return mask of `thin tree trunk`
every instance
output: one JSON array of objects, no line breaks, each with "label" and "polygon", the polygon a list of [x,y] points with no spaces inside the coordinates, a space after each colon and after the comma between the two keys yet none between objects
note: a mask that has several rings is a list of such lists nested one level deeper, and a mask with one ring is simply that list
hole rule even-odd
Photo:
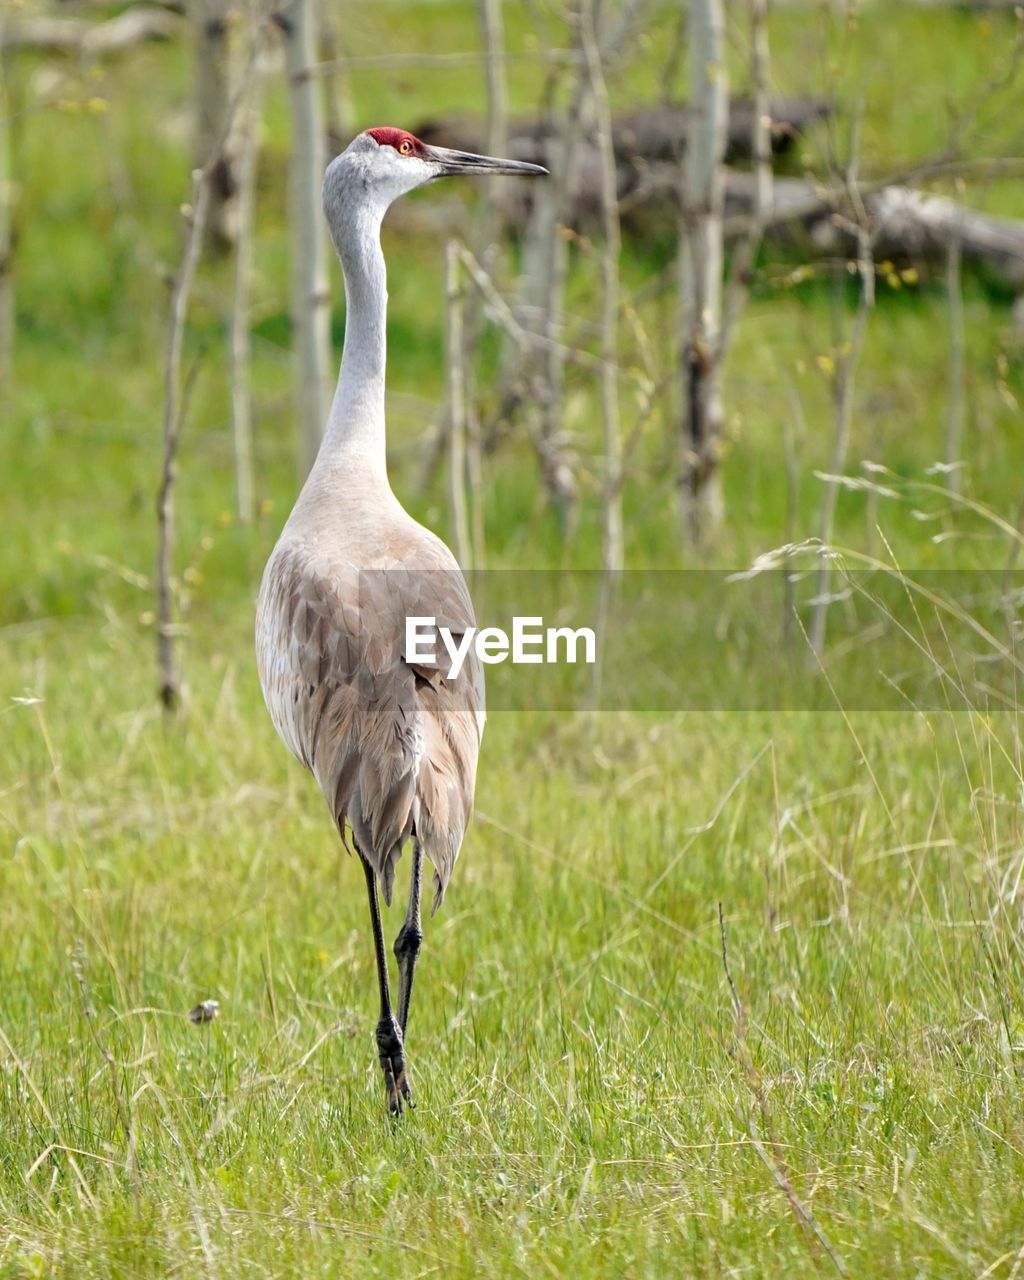
[{"label": "thin tree trunk", "polygon": [[[784,544],[790,547],[796,540],[799,515],[800,459],[800,444],[806,435],[803,407],[795,385],[791,390],[792,413],[783,418],[783,455],[786,479],[786,498]],[[783,600],[783,615],[781,635],[783,645],[788,648],[791,638],[792,625],[796,609],[795,578],[789,571],[789,555],[784,558],[782,578]]]},{"label": "thin tree trunk", "polygon": [[540,461],[542,483],[549,503],[559,517],[564,535],[569,536],[575,526],[578,499],[576,477],[566,444],[563,419],[563,402],[565,351],[561,341],[565,290],[569,261],[569,237],[563,232],[571,221],[579,177],[579,147],[574,144],[581,126],[586,96],[586,71],[581,65],[570,103],[558,130],[548,140],[544,161],[552,176],[533,187],[531,209],[522,252],[523,302],[523,324],[543,340],[528,354],[523,374],[524,391],[536,406],[535,443]]},{"label": "thin tree trunk", "polygon": [[[484,440],[475,381],[475,355],[482,326],[482,298],[478,290],[466,295],[464,308],[466,365],[467,466],[470,489],[473,500],[471,517],[473,549],[482,557],[484,542],[483,500],[482,496]],[[503,0],[478,0],[478,14],[485,53],[487,117],[484,151],[493,156],[505,156],[507,128],[507,91],[504,55]],[[501,186],[489,182],[482,194],[482,210],[471,235],[471,251],[490,275],[497,275],[498,239],[501,233]],[[423,490],[431,483],[449,450],[448,432],[451,425],[448,415],[441,415],[436,435],[427,446],[420,485]],[[522,352],[517,346],[511,352],[506,342],[502,356],[501,397],[506,403],[519,398],[510,394],[510,385],[518,381]],[[477,560],[476,568],[482,567],[482,558]]]},{"label": "thin tree trunk", "polygon": [[286,62],[292,112],[291,217],[293,240],[292,263],[292,319],[294,334],[300,434],[300,473],[304,477],[313,463],[321,441],[329,398],[330,347],[326,233],[321,214],[320,195],[325,165],[323,111],[318,83],[311,71],[315,58],[315,14],[313,0],[295,0],[279,13],[279,24],[285,36]]},{"label": "thin tree trunk", "polygon": [[[546,136],[542,159],[551,172],[551,178],[532,187],[530,214],[523,240],[520,301],[518,312],[522,326],[534,336],[518,374],[504,399],[513,411],[527,396],[535,412],[533,440],[540,461],[542,482],[549,504],[559,516],[564,534],[571,537],[578,513],[577,477],[564,422],[565,363],[570,353],[562,339],[565,298],[574,212],[578,201],[581,153],[579,137],[587,132],[592,107],[580,40],[576,39],[577,75],[571,89],[570,102],[557,129]],[[613,11],[615,17],[597,43],[601,58],[611,55],[637,28],[638,0],[627,0]],[[549,122],[554,114],[550,106],[555,86],[553,80],[547,85],[545,117]]]},{"label": "thin tree trunk", "polygon": [[586,0],[585,11],[581,16],[581,38],[590,95],[594,104],[595,140],[600,160],[601,221],[604,241],[601,253],[601,396],[604,460],[604,476],[602,502],[602,567],[609,572],[621,570],[623,563],[623,529],[621,495],[622,450],[620,432],[617,365],[618,354],[619,282],[621,241],[617,195],[617,173],[612,134],[611,116],[595,26],[594,0]]},{"label": "thin tree trunk", "polygon": [[[250,290],[252,273],[255,205],[263,81],[259,48],[253,50],[253,65],[239,109],[238,203],[230,339],[231,402],[238,517],[242,523],[250,523],[254,515],[254,464],[253,457],[250,352]],[[254,26],[253,41],[260,38]]]},{"label": "thin tree trunk", "polygon": [[[507,144],[508,97],[505,70],[505,44],[503,14],[503,0],[479,0],[486,55],[487,105],[486,138],[488,155],[504,156]],[[492,198],[489,203],[493,204],[494,192],[489,192]]]},{"label": "thin tree trunk", "polygon": [[[612,134],[612,123],[598,37],[595,0],[585,0],[580,13],[580,43],[585,67],[587,92],[593,108],[595,142],[600,164],[600,209],[603,240],[600,257],[601,275],[601,362],[600,381],[603,448],[603,473],[601,517],[602,573],[596,622],[597,652],[602,654],[613,602],[617,593],[617,576],[623,567],[622,460],[618,395],[618,335],[621,240],[617,192],[617,170]],[[603,669],[600,661],[595,667],[591,692],[591,708],[599,706]]]},{"label": "thin tree trunk", "polygon": [[237,183],[234,140],[229,138],[228,121],[231,102],[231,84],[228,33],[229,0],[190,0],[190,13],[193,31],[193,88],[194,118],[193,163],[196,168],[204,168],[216,149],[218,153],[210,178],[209,205],[204,238],[215,252],[224,253],[229,250],[236,234],[237,202]]},{"label": "thin tree trunk", "polygon": [[733,329],[746,304],[758,251],[767,225],[771,217],[773,198],[773,177],[769,85],[768,0],[750,0],[750,67],[753,95],[751,130],[751,151],[754,181],[748,227],[733,249],[731,270],[724,304],[718,359],[720,365],[724,365]]},{"label": "thin tree trunk", "polygon": [[197,169],[193,175],[192,198],[189,208],[185,247],[181,265],[173,286],[164,380],[163,451],[161,478],[157,499],[158,541],[157,570],[157,650],[160,700],[167,711],[175,708],[180,700],[181,688],[173,641],[174,631],[172,588],[174,533],[174,513],[173,500],[178,442],[183,419],[181,371],[185,324],[189,298],[204,235],[209,206],[211,185],[209,171]]},{"label": "thin tree trunk", "polygon": [[529,357],[526,375],[526,391],[536,401],[537,419],[536,442],[540,457],[541,478],[549,502],[558,515],[564,532],[568,535],[575,523],[577,500],[576,477],[565,446],[563,422],[564,354],[560,349],[565,285],[568,272],[569,241],[559,232],[574,198],[578,150],[566,142],[579,117],[570,111],[558,140],[552,140],[548,165],[553,175],[534,191],[530,222],[523,251],[525,317],[527,325],[547,341]]},{"label": "thin tree trunk", "polygon": [[447,406],[449,454],[449,487],[451,516],[456,558],[463,569],[472,569],[473,563],[466,498],[466,430],[464,304],[459,258],[459,246],[454,239],[446,242],[445,261]]},{"label": "thin tree trunk", "polygon": [[722,306],[722,265],[723,163],[728,121],[728,84],[725,55],[724,14],[722,0],[689,0],[692,123],[683,168],[683,221],[680,249],[681,355],[683,392],[681,402],[683,461],[680,478],[681,503],[690,544],[701,545],[720,522],[723,514],[719,467],[722,415],[718,360]]},{"label": "thin tree trunk", "polygon": [[962,286],[962,240],[955,234],[948,244],[946,256],[946,286],[947,290],[950,346],[945,451],[945,459],[948,469],[946,479],[948,486],[953,493],[961,493],[963,480],[962,444],[966,358]]},{"label": "thin tree trunk", "polygon": [[[829,473],[825,483],[819,531],[823,554],[817,577],[814,608],[810,630],[810,642],[815,653],[821,655],[824,646],[831,576],[829,553],[833,539],[836,508],[841,476],[846,466],[853,406],[854,379],[867,328],[868,317],[874,302],[874,285],[875,273],[872,241],[863,224],[858,231],[858,250],[857,267],[860,280],[860,296],[852,331],[848,340],[835,342],[833,382],[834,431]],[[843,306],[841,295],[837,305]]]},{"label": "thin tree trunk", "polygon": [[[470,522],[474,568],[480,570],[485,564],[484,478],[483,473],[484,442],[474,356],[483,324],[482,297],[475,289],[466,296],[467,474],[470,499]],[[486,55],[486,152],[493,156],[504,156],[507,151],[508,96],[505,69],[505,43],[502,0],[479,0],[480,21]],[[474,237],[477,256],[491,275],[497,276],[501,270],[501,189],[498,183],[487,184],[482,212]]]}]

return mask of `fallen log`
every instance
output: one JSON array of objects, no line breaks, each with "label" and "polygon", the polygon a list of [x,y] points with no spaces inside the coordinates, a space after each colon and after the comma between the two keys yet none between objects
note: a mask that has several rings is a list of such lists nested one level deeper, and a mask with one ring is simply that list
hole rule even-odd
[{"label": "fallen log", "polygon": [[963,205],[948,197],[932,195],[906,187],[886,187],[869,200],[869,208],[877,226],[876,255],[884,257],[906,257],[925,260],[945,255],[952,244],[959,243],[964,259],[990,268],[1015,289],[1024,291],[1024,221],[990,215]]},{"label": "fallen log", "polygon": [[[944,263],[950,246],[958,241],[964,261],[986,269],[1015,291],[1024,291],[1024,220],[994,216],[944,196],[932,195],[901,184],[879,187],[865,186],[863,197],[876,260],[890,259],[923,265]],[[772,207],[764,232],[769,240],[798,250],[810,260],[856,254],[851,212],[838,193],[804,179],[778,176],[774,179]],[[624,164],[618,167],[620,213],[624,234],[645,241],[677,234],[681,214],[679,165],[658,161],[639,169]],[[725,242],[732,243],[747,232],[754,198],[754,177],[749,171],[730,169],[725,176]],[[599,210],[597,158],[587,146],[578,160],[579,185],[573,210],[572,228],[586,235],[596,230]],[[529,210],[527,184],[511,184],[502,194],[504,223],[514,236],[526,226]],[[445,205],[437,212],[440,226],[450,225],[454,213]]]},{"label": "fallen log", "polygon": [[[958,241],[965,261],[983,264],[1013,288],[1024,290],[1024,221],[992,216],[945,197],[932,195],[895,183],[865,195],[876,257],[928,262],[944,260],[951,244]],[[642,238],[677,233],[680,214],[681,158],[690,121],[690,109],[685,105],[645,107],[618,116],[613,122],[619,204],[624,232]],[[765,233],[779,240],[801,243],[811,257],[854,252],[854,241],[833,195],[805,179],[777,177],[773,184],[773,210]],[[600,206],[601,165],[595,148],[588,139],[577,152],[577,187],[571,221],[574,230],[588,233],[596,227]],[[832,113],[831,104],[821,99],[776,99],[770,105],[774,151],[785,151],[808,126]],[[508,153],[512,158],[544,164],[558,125],[549,121],[522,119],[509,123]],[[427,143],[473,151],[483,148],[482,126],[462,116],[423,122],[416,131]],[[753,204],[754,179],[748,171],[730,169],[726,179],[726,238],[734,239],[745,231]],[[748,100],[734,99],[730,105],[728,156],[749,156],[753,106]],[[515,230],[526,226],[532,189],[526,184],[510,184],[504,193],[506,222]]]},{"label": "fallen log", "polygon": [[27,49],[36,51],[81,54],[98,57],[115,53],[144,41],[168,39],[180,30],[181,20],[169,9],[147,6],[129,9],[110,19],[98,22],[72,17],[41,16],[8,20],[2,27],[2,46],[4,50]]},{"label": "fallen log", "polygon": [[[617,115],[612,122],[613,146],[618,163],[649,163],[681,159],[693,112],[687,104],[661,104]],[[780,155],[789,150],[796,138],[816,122],[832,116],[834,106],[825,99],[778,98],[770,103],[772,151]],[[413,131],[426,143],[462,150],[479,151],[484,147],[484,125],[479,121],[461,116],[447,116],[423,121]],[[550,141],[558,132],[559,122],[535,118],[518,118],[509,122],[508,137],[516,158],[543,164]],[[726,159],[750,158],[754,108],[751,100],[738,98],[730,103]]]},{"label": "fallen log", "polygon": [[[863,197],[875,260],[895,259],[919,263],[943,263],[951,247],[959,246],[964,260],[986,268],[1015,290],[1024,290],[1024,221],[989,214],[944,197],[897,184],[866,191]],[[849,214],[827,191],[801,179],[777,179],[774,185],[774,205],[767,234],[792,241],[802,233],[811,255],[819,256],[856,253],[856,243]],[[726,238],[740,234],[752,209],[753,181],[749,173],[729,173],[726,185]]]}]

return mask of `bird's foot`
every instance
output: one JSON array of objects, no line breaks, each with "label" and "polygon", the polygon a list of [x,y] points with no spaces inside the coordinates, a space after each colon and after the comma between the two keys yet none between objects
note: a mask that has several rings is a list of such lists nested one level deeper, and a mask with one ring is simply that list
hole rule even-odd
[{"label": "bird's foot", "polygon": [[404,1104],[414,1107],[405,1064],[402,1033],[398,1023],[393,1017],[381,1019],[377,1026],[376,1036],[380,1062],[386,1085],[389,1112],[393,1115],[401,1115]]}]

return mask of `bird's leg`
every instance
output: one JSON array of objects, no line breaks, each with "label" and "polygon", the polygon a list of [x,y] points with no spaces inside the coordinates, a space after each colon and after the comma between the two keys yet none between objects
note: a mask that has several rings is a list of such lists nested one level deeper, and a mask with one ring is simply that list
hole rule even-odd
[{"label": "bird's leg", "polygon": [[401,1114],[403,1099],[411,1103],[411,1096],[405,1068],[402,1031],[394,1016],[391,1005],[387,963],[375,874],[369,862],[359,850],[366,879],[373,932],[380,997],[380,1017],[376,1031],[379,1058],[387,1090],[389,1111],[394,1115]]},{"label": "bird's leg", "polygon": [[420,921],[420,906],[423,854],[422,847],[418,841],[414,841],[409,901],[405,920],[395,940],[394,951],[398,961],[399,974],[398,1017],[403,1037],[406,1033],[414,970],[423,937]]}]

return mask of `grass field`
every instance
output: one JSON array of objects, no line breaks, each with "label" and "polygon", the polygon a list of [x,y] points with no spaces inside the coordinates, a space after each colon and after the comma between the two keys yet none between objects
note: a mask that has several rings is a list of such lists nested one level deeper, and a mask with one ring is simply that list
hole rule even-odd
[{"label": "grass field", "polygon": [[[203,270],[188,347],[201,361],[179,479],[179,587],[187,700],[171,722],[156,706],[152,578],[166,288],[157,264],[175,262],[187,176],[187,52],[174,46],[138,50],[95,77],[73,69],[40,106],[42,64],[23,59],[10,83],[20,206],[16,379],[4,392],[3,539],[0,543],[0,1277],[674,1275],[1016,1276],[1024,1273],[1024,996],[1022,930],[1024,751],[1016,707],[954,698],[955,712],[494,713],[485,736],[474,824],[443,910],[427,927],[408,1039],[418,1109],[397,1125],[387,1121],[373,1042],[376,997],[362,877],[333,834],[321,799],[275,738],[256,684],[251,642],[254,585],[296,489],[288,350],[284,184],[288,117],[276,86],[261,171],[255,366],[261,520],[251,528],[235,523],[225,386],[226,267]],[[942,283],[925,276],[917,287],[881,288],[859,374],[850,466],[882,461],[898,479],[895,498],[843,492],[836,540],[917,569],[1003,567],[1014,554],[1024,460],[1021,344],[1006,297],[987,279],[968,277],[968,506],[920,490],[942,449],[948,344]],[[802,406],[796,536],[815,534],[829,434],[830,297],[822,282],[774,288],[787,263],[770,261],[739,331],[727,381],[731,443],[725,471],[730,520],[714,563],[739,568],[788,537],[781,423]],[[1012,17],[882,7],[846,27],[812,9],[782,11],[772,25],[776,83],[788,94],[834,87],[845,103],[863,91],[865,163],[878,170],[940,146],[947,102],[970,103],[1008,46]],[[420,489],[421,453],[440,393],[442,243],[416,229],[389,234],[393,486],[425,523],[447,529],[444,479]],[[530,450],[513,441],[486,474],[487,552],[496,568],[597,563],[596,475],[585,467],[582,525],[567,548],[542,504]],[[626,494],[630,567],[687,567],[675,536],[665,423],[651,425]],[[466,5],[352,5],[351,50],[474,48],[478,37]],[[360,123],[397,122],[481,102],[477,71],[355,75]],[[1023,117],[1004,96],[973,124],[978,152],[1021,155]],[[658,95],[651,67],[671,25],[667,14],[612,87],[618,102]],[[582,381],[568,401],[582,456],[595,453],[592,387]],[[1005,181],[967,189],[973,203],[1024,217],[1020,188]],[[636,287],[667,262],[668,248],[627,246],[624,280]],[[508,6],[510,48],[565,41]],[[539,86],[535,67],[512,63],[513,96],[526,109]],[[592,267],[583,259],[574,273],[574,310],[592,309]],[[197,1028],[186,1011],[207,996],[220,1000],[220,1018]],[[666,634],[664,664],[688,668]]]}]

